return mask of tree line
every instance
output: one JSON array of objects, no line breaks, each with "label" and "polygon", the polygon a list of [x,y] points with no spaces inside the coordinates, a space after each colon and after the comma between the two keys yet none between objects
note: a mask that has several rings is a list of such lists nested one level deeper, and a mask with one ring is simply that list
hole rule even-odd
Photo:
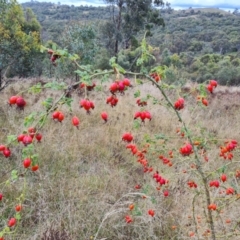
[{"label": "tree line", "polygon": [[[49,77],[61,77],[65,78],[74,76],[74,66],[69,63],[59,61],[56,67],[52,67],[48,56],[39,53],[39,47],[42,43],[50,48],[66,48],[71,53],[77,53],[80,57],[80,64],[86,65],[91,63],[97,68],[105,69],[109,67],[108,61],[112,55],[116,57],[120,65],[129,70],[137,70],[138,66],[136,60],[140,53],[139,44],[144,34],[147,33],[147,38],[152,47],[152,53],[155,58],[146,63],[146,68],[159,63],[166,66],[166,72],[167,80],[173,83],[182,82],[189,80],[202,82],[215,77],[222,84],[238,85],[240,81],[240,17],[237,11],[231,13],[216,9],[190,9],[174,11],[170,4],[155,0],[155,1],[138,0],[133,3],[129,0],[109,0],[106,7],[80,6],[79,7],[49,3],[31,2],[20,5],[14,0],[4,0],[0,9],[1,13],[1,19],[0,32],[5,33],[0,41],[0,66],[1,76],[15,76],[26,77],[43,75]],[[11,14],[21,16],[11,21]],[[11,37],[6,33],[11,32]]]}]

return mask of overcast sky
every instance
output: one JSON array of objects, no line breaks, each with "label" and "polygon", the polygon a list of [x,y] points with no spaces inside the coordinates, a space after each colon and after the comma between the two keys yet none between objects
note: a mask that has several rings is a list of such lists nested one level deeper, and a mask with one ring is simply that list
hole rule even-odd
[{"label": "overcast sky", "polygon": [[[240,10],[240,0],[164,0],[170,2],[172,7],[175,8],[182,7],[186,8],[191,7],[209,7],[230,8],[234,9],[235,8],[239,8]],[[49,2],[56,3],[60,2],[61,4],[76,5],[76,6],[83,5],[102,6],[104,6],[104,1],[102,0],[87,0],[83,1],[75,0],[37,0],[40,2]],[[19,0],[17,1],[21,3],[31,1],[29,0]]]}]

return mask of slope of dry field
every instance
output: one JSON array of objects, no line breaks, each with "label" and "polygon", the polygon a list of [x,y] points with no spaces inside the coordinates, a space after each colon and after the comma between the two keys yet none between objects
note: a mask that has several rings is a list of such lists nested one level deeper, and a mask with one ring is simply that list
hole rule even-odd
[{"label": "slope of dry field", "polygon": [[[54,122],[49,115],[47,123],[41,131],[43,135],[42,143],[34,143],[40,158],[39,164],[40,168],[37,172],[25,171],[22,166],[21,150],[23,146],[18,144],[11,147],[12,155],[8,160],[0,155],[0,191],[4,192],[4,200],[0,205],[0,230],[5,224],[5,220],[12,216],[17,199],[24,188],[25,200],[23,204],[22,218],[13,234],[9,235],[6,239],[31,240],[35,239],[82,240],[93,239],[99,228],[98,239],[121,240],[188,239],[189,232],[196,231],[192,217],[192,207],[194,203],[198,224],[200,239],[208,239],[206,232],[208,226],[204,218],[205,211],[201,204],[205,201],[204,197],[198,197],[195,190],[189,189],[187,185],[188,180],[197,180],[192,159],[180,157],[178,151],[179,147],[183,145],[186,139],[179,136],[175,130],[181,126],[173,112],[167,108],[166,104],[158,90],[149,84],[140,87],[143,97],[149,93],[153,95],[159,100],[159,104],[154,105],[150,99],[146,108],[152,115],[152,121],[144,123],[138,128],[134,128],[133,115],[139,108],[133,95],[135,89],[129,89],[124,96],[119,96],[119,103],[114,109],[105,103],[106,96],[105,92],[91,92],[89,96],[95,103],[95,108],[89,116],[84,110],[79,108],[79,100],[83,97],[74,92],[73,97],[73,114],[80,118],[80,126],[79,131],[71,125],[71,114],[64,105],[60,109],[66,113],[66,117],[62,123]],[[219,86],[213,95],[209,97],[209,107],[196,104],[196,95],[189,96],[186,100],[186,107],[180,112],[197,141],[202,133],[202,140],[206,140],[207,154],[209,161],[203,164],[204,170],[210,172],[223,164],[223,160],[219,158],[219,147],[228,139],[235,139],[240,141],[240,91],[237,87],[229,88]],[[39,111],[43,108],[41,103],[47,97],[60,96],[57,92],[44,90],[39,96],[25,93],[27,105],[24,111],[20,111],[8,106],[7,101],[10,96],[17,93],[28,86],[30,80],[22,80],[7,87],[0,95],[0,143],[6,143],[7,135],[18,135],[27,129],[23,126],[23,119],[33,111]],[[169,180],[169,184],[156,191],[156,184],[151,173],[144,173],[141,166],[125,147],[127,143],[121,142],[121,135],[129,130],[135,136],[135,144],[143,150],[149,142],[147,157],[152,168],[161,172],[163,176]],[[223,212],[214,215],[218,236],[223,235],[236,224],[239,219],[240,208],[235,202]],[[157,156],[161,154],[168,155],[169,150],[173,150],[172,166],[163,165]],[[12,169],[17,169],[22,174],[19,179],[3,185]],[[105,124],[100,117],[101,111],[107,111],[109,115],[109,121]],[[229,166],[230,172],[235,173],[238,154]],[[130,224],[126,224],[124,218],[128,214],[133,215],[134,221]],[[156,214],[153,218],[147,214],[149,209],[154,209]],[[128,207],[132,202],[136,206],[132,214]],[[164,189],[169,189],[169,196],[165,198],[163,194]],[[174,93],[170,93],[170,98],[174,101],[178,98]],[[232,225],[224,222],[229,218],[233,221]],[[134,189],[137,184],[141,185],[141,190]],[[213,192],[212,198],[217,198],[217,192]],[[239,239],[239,236],[232,236],[228,239]],[[211,144],[215,141],[216,145]]]}]

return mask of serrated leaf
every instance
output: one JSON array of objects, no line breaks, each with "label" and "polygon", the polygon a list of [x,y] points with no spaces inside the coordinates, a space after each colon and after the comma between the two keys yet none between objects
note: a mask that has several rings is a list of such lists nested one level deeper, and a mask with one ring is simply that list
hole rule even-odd
[{"label": "serrated leaf", "polygon": [[158,203],[157,202],[155,198],[153,197],[151,197],[151,202],[154,204]]},{"label": "serrated leaf", "polygon": [[45,46],[41,45],[40,48],[40,52],[42,53],[46,51],[47,49]]},{"label": "serrated leaf", "polygon": [[40,93],[42,91],[42,87],[40,83],[37,84],[33,86],[28,89],[28,93],[35,93],[33,94]]},{"label": "serrated leaf", "polygon": [[14,181],[18,179],[18,171],[16,170],[12,170],[11,173],[11,180]]},{"label": "serrated leaf", "polygon": [[17,220],[21,220],[21,216],[19,212],[18,211],[15,215],[15,217]]},{"label": "serrated leaf", "polygon": [[167,140],[168,138],[163,134],[156,134],[154,135],[156,140],[161,140],[159,139]]},{"label": "serrated leaf", "polygon": [[133,216],[141,216],[142,214],[142,213],[138,206],[135,206],[132,212]]},{"label": "serrated leaf", "polygon": [[139,119],[135,119],[133,123],[133,126],[135,129],[139,129],[141,126],[141,121]]},{"label": "serrated leaf", "polygon": [[223,166],[219,169],[216,171],[219,173],[224,173],[226,171],[227,167],[225,164],[224,166]]},{"label": "serrated leaf", "polygon": [[29,115],[30,116],[25,117],[24,121],[24,125],[25,127],[29,127],[31,124],[32,126],[32,124],[34,121],[37,113],[35,112],[34,112]]},{"label": "serrated leaf", "polygon": [[53,98],[47,98],[46,100],[42,102],[42,105],[46,107],[46,109],[50,109],[52,106],[53,102]]},{"label": "serrated leaf", "polygon": [[140,97],[141,93],[140,90],[137,90],[134,94],[134,96],[135,98]]},{"label": "serrated leaf", "polygon": [[61,90],[65,88],[66,86],[66,84],[62,82],[63,83],[53,82],[48,82],[50,83],[46,83],[44,86],[44,88],[49,88],[53,90]]},{"label": "serrated leaf", "polygon": [[15,135],[8,135],[7,138],[7,144],[9,144],[17,140],[17,136]]},{"label": "serrated leaf", "polygon": [[144,83],[143,82],[141,79],[136,79],[136,83],[140,85]]}]

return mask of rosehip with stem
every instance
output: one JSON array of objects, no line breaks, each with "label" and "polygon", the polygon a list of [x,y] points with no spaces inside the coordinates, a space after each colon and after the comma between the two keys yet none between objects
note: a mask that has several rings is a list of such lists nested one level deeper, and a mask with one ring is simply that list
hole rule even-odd
[{"label": "rosehip with stem", "polygon": [[18,206],[17,204],[15,208],[16,212],[20,212],[22,209],[22,205],[19,204]]},{"label": "rosehip with stem", "polygon": [[0,193],[0,202],[3,198],[3,194]]},{"label": "rosehip with stem", "polygon": [[106,112],[102,112],[101,115],[101,117],[106,123],[108,119],[108,114]]},{"label": "rosehip with stem", "polygon": [[204,98],[202,98],[202,103],[203,105],[208,106],[208,101]]},{"label": "rosehip with stem", "polygon": [[37,133],[35,137],[39,143],[40,141],[41,143],[42,135],[41,133]]},{"label": "rosehip with stem", "polygon": [[149,211],[148,209],[148,214],[153,217],[154,217],[155,214],[154,210],[150,209]]},{"label": "rosehip with stem", "polygon": [[126,223],[131,223],[133,221],[131,217],[132,216],[127,215],[125,218]]},{"label": "rosehip with stem", "polygon": [[0,151],[4,151],[6,149],[5,145],[0,145]]},{"label": "rosehip with stem", "polygon": [[25,136],[24,134],[20,134],[17,138],[18,142],[22,142]]},{"label": "rosehip with stem", "polygon": [[218,84],[216,80],[210,80],[209,84],[214,87],[217,87]]},{"label": "rosehip with stem", "polygon": [[32,166],[32,171],[36,171],[40,168],[39,167],[36,163],[36,165]]},{"label": "rosehip with stem", "polygon": [[26,158],[23,162],[23,164],[24,168],[28,168],[31,164],[31,159],[30,158]]},{"label": "rosehip with stem", "polygon": [[122,137],[122,140],[127,142],[131,142],[133,139],[133,135],[132,137],[131,133],[124,133]]},{"label": "rosehip with stem", "polygon": [[23,110],[26,104],[26,102],[22,97],[18,97],[16,100],[16,104],[19,109]]},{"label": "rosehip with stem", "polygon": [[168,189],[167,191],[166,189],[163,193],[165,197],[168,197],[169,195]]},{"label": "rosehip with stem", "polygon": [[62,122],[64,119],[64,114],[61,112],[59,112],[58,119],[59,122]]},{"label": "rosehip with stem", "polygon": [[11,105],[16,104],[17,98],[19,97],[15,96],[11,96],[9,100],[9,104]]},{"label": "rosehip with stem", "polygon": [[74,127],[75,125],[78,129],[80,121],[79,120],[77,116],[75,116],[72,118],[72,123]]},{"label": "rosehip with stem", "polygon": [[3,151],[3,155],[7,158],[11,156],[11,152],[9,148],[7,148]]},{"label": "rosehip with stem", "polygon": [[26,146],[32,143],[33,140],[31,136],[27,135],[25,135],[22,141],[22,143]]},{"label": "rosehip with stem", "polygon": [[55,111],[54,113],[53,111],[52,118],[54,119],[58,119],[60,111],[59,113],[59,111]]},{"label": "rosehip with stem", "polygon": [[223,182],[227,181],[227,177],[226,174],[222,174],[221,177],[222,182]]},{"label": "rosehip with stem", "polygon": [[13,227],[16,223],[17,222],[15,218],[11,218],[8,222],[8,227]]}]

